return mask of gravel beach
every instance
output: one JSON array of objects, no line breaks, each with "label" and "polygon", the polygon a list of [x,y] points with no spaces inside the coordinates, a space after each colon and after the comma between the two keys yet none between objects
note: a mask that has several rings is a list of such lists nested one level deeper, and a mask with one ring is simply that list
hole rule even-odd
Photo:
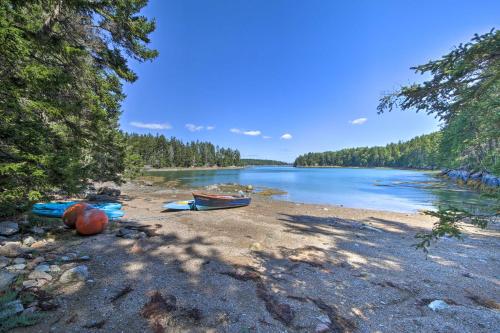
[{"label": "gravel beach", "polygon": [[59,305],[40,323],[14,332],[356,332],[495,332],[500,326],[500,297],[499,232],[497,224],[484,230],[465,225],[464,240],[444,239],[432,246],[428,255],[413,247],[415,233],[431,229],[434,219],[422,214],[407,214],[277,201],[255,194],[249,207],[225,210],[199,212],[193,211],[171,212],[162,211],[162,202],[191,198],[190,191],[128,184],[122,187],[122,200],[126,214],[122,222],[113,222],[103,234],[87,237],[76,236],[71,230],[63,237],[57,237],[46,247],[38,248],[45,257],[63,256],[68,253],[87,256],[85,262],[89,276],[72,283],[54,284],[52,291]]}]

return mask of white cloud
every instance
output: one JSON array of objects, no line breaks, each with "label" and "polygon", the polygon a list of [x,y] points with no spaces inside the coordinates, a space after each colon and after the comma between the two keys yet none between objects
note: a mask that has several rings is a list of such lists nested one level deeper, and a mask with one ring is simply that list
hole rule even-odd
[{"label": "white cloud", "polygon": [[280,138],[284,140],[288,140],[292,139],[292,135],[288,133],[284,133],[286,134],[283,134]]},{"label": "white cloud", "polygon": [[244,131],[237,128],[233,128],[229,130],[231,131],[230,132],[237,134],[241,134],[249,136],[257,136],[261,135],[261,131],[259,130],[246,130]]},{"label": "white cloud", "polygon": [[244,131],[243,133],[244,135],[253,136],[257,136],[261,135],[261,131],[257,130],[247,130],[249,131]]},{"label": "white cloud", "polygon": [[215,128],[215,126],[206,126],[206,130],[211,131],[209,130],[214,130]]},{"label": "white cloud", "polygon": [[365,123],[368,119],[366,118],[360,118],[356,119],[348,122],[354,125],[361,125]]},{"label": "white cloud", "polygon": [[199,131],[204,129],[204,126],[199,126],[192,124],[188,123],[190,124],[186,124],[185,126],[188,130],[192,132]]},{"label": "white cloud", "polygon": [[264,139],[270,139],[273,137],[264,135],[261,137]]},{"label": "white cloud", "polygon": [[145,123],[139,122],[133,121],[135,122],[130,122],[130,125],[138,128],[142,128],[156,130],[164,130],[171,129],[172,127],[170,124],[166,123]]}]

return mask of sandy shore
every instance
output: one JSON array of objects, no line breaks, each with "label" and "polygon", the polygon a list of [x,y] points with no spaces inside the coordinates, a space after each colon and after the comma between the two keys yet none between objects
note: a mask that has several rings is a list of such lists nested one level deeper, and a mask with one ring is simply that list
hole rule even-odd
[{"label": "sandy shore", "polygon": [[[500,327],[499,234],[495,225],[484,231],[467,226],[464,241],[444,240],[433,246],[428,256],[413,248],[415,232],[431,229],[433,218],[419,214],[405,214],[275,201],[255,195],[251,207],[203,212],[165,212],[160,209],[163,202],[190,198],[190,191],[128,185],[121,188],[127,219],[113,225],[103,234],[89,237],[71,236],[57,242],[46,253],[60,255],[69,252],[89,255],[92,259],[87,263],[92,281],[56,287],[54,291],[61,306],[40,324],[16,332],[361,332],[492,332]],[[147,233],[144,239],[117,238],[116,233],[127,227]],[[450,306],[434,313],[427,305],[438,298]]]}]

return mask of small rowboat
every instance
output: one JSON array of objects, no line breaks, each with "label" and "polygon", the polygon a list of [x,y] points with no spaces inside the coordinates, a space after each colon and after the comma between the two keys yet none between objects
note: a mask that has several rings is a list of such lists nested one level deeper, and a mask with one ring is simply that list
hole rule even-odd
[{"label": "small rowboat", "polygon": [[193,192],[194,202],[194,206],[196,210],[206,210],[219,209],[241,207],[250,205],[251,199],[252,198],[238,195],[226,195],[210,194],[198,192]]}]

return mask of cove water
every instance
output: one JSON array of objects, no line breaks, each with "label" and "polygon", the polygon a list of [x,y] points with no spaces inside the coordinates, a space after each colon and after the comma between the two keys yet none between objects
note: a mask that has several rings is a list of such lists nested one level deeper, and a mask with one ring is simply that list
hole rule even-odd
[{"label": "cove water", "polygon": [[435,177],[435,173],[422,171],[375,168],[304,168],[264,166],[239,169],[200,170],[184,171],[152,171],[147,174],[164,177],[166,181],[179,180],[182,185],[196,187],[225,183],[236,183],[244,185],[251,185],[255,188],[263,187],[284,190],[287,194],[275,196],[276,199],[305,203],[336,205],[341,205],[346,207],[403,212],[414,212],[420,210],[435,209],[440,206],[451,206],[476,211],[483,211],[494,205],[492,199],[484,199],[478,193],[461,188],[450,182]]}]

